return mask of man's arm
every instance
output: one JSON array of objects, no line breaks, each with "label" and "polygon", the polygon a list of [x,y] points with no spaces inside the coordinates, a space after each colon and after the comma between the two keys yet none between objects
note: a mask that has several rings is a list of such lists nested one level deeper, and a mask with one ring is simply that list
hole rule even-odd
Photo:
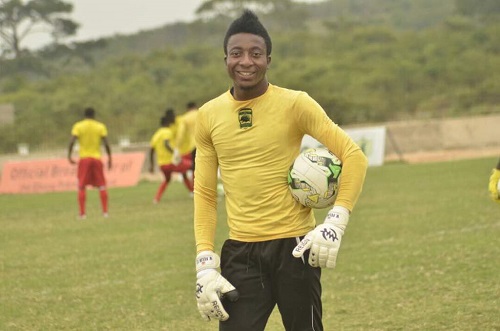
[{"label": "man's arm", "polygon": [[174,153],[174,149],[172,147],[170,143],[170,141],[171,140],[167,139],[165,140],[164,141],[164,145],[167,150],[171,153]]},{"label": "man's arm", "polygon": [[149,171],[150,173],[154,173],[154,161],[155,149],[152,147],[150,147],[149,156]]},{"label": "man's arm", "polygon": [[77,137],[76,136],[72,136],[69,145],[68,150],[68,154],[67,156],[70,163],[70,164],[74,164],[76,163],[72,158],[72,153],[74,145],[77,139]]},{"label": "man's arm", "polygon": [[102,140],[104,144],[105,148],[108,158],[108,169],[110,170],[112,167],[112,159],[111,150],[110,146],[106,137],[103,137]]},{"label": "man's arm", "polygon": [[304,237],[302,241],[295,247],[292,253],[296,258],[302,258],[305,251],[309,250],[309,256],[308,261],[311,266],[325,268],[334,268],[343,235],[345,231],[352,211],[362,190],[368,165],[368,160],[357,144],[336,124],[330,119],[322,108],[309,97],[303,97],[299,103],[303,111],[299,117],[305,132],[315,138],[337,156],[342,162],[342,178],[337,197],[333,207],[327,214],[323,223],[318,225]]}]

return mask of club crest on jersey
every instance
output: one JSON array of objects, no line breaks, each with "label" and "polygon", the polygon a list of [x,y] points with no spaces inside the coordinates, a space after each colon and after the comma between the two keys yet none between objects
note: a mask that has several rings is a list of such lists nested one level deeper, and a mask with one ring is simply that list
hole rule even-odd
[{"label": "club crest on jersey", "polygon": [[238,111],[238,117],[241,130],[242,129],[248,128],[252,126],[252,109],[248,108],[243,108]]}]

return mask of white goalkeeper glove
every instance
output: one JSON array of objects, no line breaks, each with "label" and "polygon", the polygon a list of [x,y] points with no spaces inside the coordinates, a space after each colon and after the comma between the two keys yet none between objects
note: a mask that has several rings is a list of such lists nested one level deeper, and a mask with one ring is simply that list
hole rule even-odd
[{"label": "white goalkeeper glove", "polygon": [[181,162],[182,161],[181,156],[178,149],[176,147],[173,152],[172,160],[172,164],[175,166],[179,165]]},{"label": "white goalkeeper glove", "polygon": [[294,257],[301,258],[307,249],[310,249],[308,262],[312,267],[331,268],[335,268],[338,251],[340,247],[341,239],[347,225],[349,218],[349,211],[344,207],[338,206],[334,206],[328,213],[323,224],[316,226],[316,228],[308,233],[303,239],[294,249],[292,253]]},{"label": "white goalkeeper glove", "polygon": [[218,255],[210,251],[201,251],[196,258],[196,264],[197,278],[196,291],[197,307],[203,319],[209,322],[212,318],[222,321],[226,321],[229,317],[220,300],[225,297],[233,302],[237,300],[239,295],[235,287],[231,284],[216,270],[220,265],[220,259]]}]

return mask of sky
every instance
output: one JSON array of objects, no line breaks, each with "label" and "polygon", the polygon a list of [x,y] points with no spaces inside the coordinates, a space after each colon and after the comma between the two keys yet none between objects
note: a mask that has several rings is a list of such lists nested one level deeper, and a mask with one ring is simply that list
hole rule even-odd
[{"label": "sky", "polygon": [[[77,34],[67,41],[84,41],[106,37],[110,37],[117,34],[127,35],[136,33],[142,30],[148,30],[158,28],[164,25],[181,21],[186,22],[194,20],[196,10],[204,0],[66,0],[64,1],[73,4],[73,11],[69,17],[74,21],[80,24]],[[23,45],[29,48],[37,48],[42,46],[49,41],[49,37],[45,34],[38,33],[27,37]]]}]

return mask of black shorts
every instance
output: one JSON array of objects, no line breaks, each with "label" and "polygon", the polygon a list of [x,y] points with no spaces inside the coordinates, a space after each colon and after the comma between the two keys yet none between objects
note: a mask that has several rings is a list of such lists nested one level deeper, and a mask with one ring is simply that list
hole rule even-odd
[{"label": "black shorts", "polygon": [[273,310],[277,304],[286,331],[323,331],[322,319],[321,285],[320,281],[321,269],[312,267],[307,263],[308,251],[303,259],[293,257],[292,251],[301,238],[289,238],[283,239],[251,243],[229,240],[224,243],[221,252],[221,273],[239,291],[240,297],[236,302],[222,301],[224,307],[230,316],[228,320],[219,324],[219,331],[263,331]]}]

